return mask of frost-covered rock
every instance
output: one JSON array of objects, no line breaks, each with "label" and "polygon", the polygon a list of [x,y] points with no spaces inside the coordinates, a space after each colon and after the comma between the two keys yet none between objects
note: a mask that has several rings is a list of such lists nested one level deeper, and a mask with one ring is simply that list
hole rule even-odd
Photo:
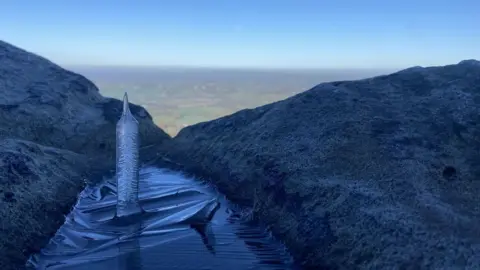
[{"label": "frost-covered rock", "polygon": [[0,269],[19,269],[25,262],[29,253],[38,251],[48,241],[50,237],[63,222],[64,216],[76,200],[78,192],[82,187],[84,183],[83,179],[88,172],[88,162],[84,155],[74,153],[70,151],[51,147],[47,147],[23,140],[9,139],[1,139],[0,145]]},{"label": "frost-covered rock", "polygon": [[[30,252],[38,250],[63,221],[63,216],[74,202],[77,194],[83,186],[85,177],[101,171],[115,162],[115,127],[122,111],[122,101],[101,96],[95,85],[82,76],[66,70],[41,57],[0,41],[0,243],[0,270],[17,269],[23,265]],[[130,104],[131,111],[139,122],[141,147],[169,140],[169,136],[154,124],[148,112],[140,106]]]},{"label": "frost-covered rock", "polygon": [[229,116],[184,128],[174,139],[180,149],[169,156],[177,162],[187,155],[192,161],[190,170],[210,178],[230,197],[254,205],[257,216],[285,240],[297,258],[314,269],[325,267],[333,269],[478,269],[480,262],[480,154],[480,66],[478,61],[468,60],[455,65],[423,68],[418,67],[383,76],[362,80],[325,83],[285,100],[249,110],[243,110]]},{"label": "frost-covered rock", "polygon": [[[45,59],[0,41],[0,138],[14,137],[39,143],[43,145],[57,147],[84,154],[115,153],[115,126],[121,115],[123,105],[122,101],[101,96],[96,86],[84,77],[64,69]],[[143,145],[153,144],[170,137],[154,124],[150,115],[144,108],[130,103],[131,109],[140,126],[140,139]]]}]

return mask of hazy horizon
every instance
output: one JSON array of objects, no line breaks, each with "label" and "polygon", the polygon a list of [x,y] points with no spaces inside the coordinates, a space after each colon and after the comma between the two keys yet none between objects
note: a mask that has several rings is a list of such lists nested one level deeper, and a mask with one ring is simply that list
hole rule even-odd
[{"label": "hazy horizon", "polygon": [[[205,66],[183,65],[105,65],[101,64],[97,65],[93,64],[87,65],[88,64],[74,65],[66,64],[61,66],[68,69],[86,70],[90,69],[92,70],[96,69],[98,70],[103,69],[122,70],[157,70],[162,71],[169,70],[173,71],[180,70],[208,70],[243,71],[275,72],[280,72],[284,71],[289,72],[308,72],[331,71],[382,71],[393,72],[411,67],[409,66],[391,68],[375,67],[377,68],[362,67],[358,68],[350,67],[331,67],[333,68],[325,67],[318,67],[316,68],[312,67],[308,68],[290,67],[227,67]],[[469,60],[467,59],[463,59],[458,62],[464,60]],[[455,63],[447,63],[450,64],[457,64]]]},{"label": "hazy horizon", "polygon": [[389,73],[381,70],[361,69],[323,69],[299,70],[263,70],[247,69],[169,68],[81,67],[66,67],[75,72],[82,74],[97,85],[102,95],[122,99],[124,92],[128,92],[130,101],[143,106],[150,112],[155,123],[168,133],[173,136],[183,127],[201,122],[215,119],[243,109],[257,107],[284,99],[309,89],[322,82],[359,79]]},{"label": "hazy horizon", "polygon": [[73,1],[55,0],[19,0],[2,2],[0,23],[3,27],[0,38],[16,46],[44,57],[61,66],[85,76],[96,84],[104,95],[119,98],[127,91],[132,102],[145,106],[160,126],[172,135],[184,126],[220,117],[242,109],[255,107],[287,98],[323,82],[361,79],[385,74],[415,66],[434,66],[454,64],[466,59],[480,59],[480,18],[477,13],[480,8],[480,0],[428,1],[339,0],[334,1],[300,0],[227,1],[213,0],[138,1],[96,0]]},{"label": "hazy horizon", "polygon": [[[291,68],[279,67],[267,68],[230,67],[187,66],[137,66],[115,65],[62,65],[62,67],[79,73],[85,72],[93,75],[100,74],[109,74],[107,72],[114,74],[128,73],[129,75],[138,74],[150,75],[159,72],[175,73],[182,72],[248,72],[266,74],[270,73],[297,74],[335,74],[339,73],[346,74],[351,74],[369,76],[381,75],[395,72],[404,69],[410,68],[411,66],[396,68]],[[361,77],[353,76],[357,79]]]},{"label": "hazy horizon", "polygon": [[0,23],[3,27],[1,39],[43,56],[61,65],[142,66],[180,66],[218,68],[265,69],[343,69],[347,68],[400,69],[412,66],[432,66],[456,63],[464,59],[480,58],[480,18],[477,13],[480,8],[480,1],[472,0],[442,1],[415,1],[411,0],[388,2],[377,0],[356,1],[352,0],[320,1],[309,0],[221,1],[217,0],[137,1],[90,0],[78,1],[47,0],[43,1],[20,0],[3,2]]}]

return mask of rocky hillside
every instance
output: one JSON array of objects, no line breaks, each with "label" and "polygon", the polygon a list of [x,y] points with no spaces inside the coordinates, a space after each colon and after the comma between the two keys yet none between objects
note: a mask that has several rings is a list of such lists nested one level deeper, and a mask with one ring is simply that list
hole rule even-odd
[{"label": "rocky hillside", "polygon": [[325,83],[285,100],[185,128],[174,139],[181,149],[169,157],[179,160],[187,154],[194,163],[190,170],[213,180],[230,198],[249,203],[254,206],[256,216],[271,227],[274,233],[284,239],[296,257],[314,269],[447,269],[476,269],[480,263],[480,195],[480,86],[480,61],[468,60],[454,65],[427,68],[415,67],[392,74],[363,80]]},{"label": "rocky hillside", "polygon": [[[106,169],[113,162],[115,142],[115,125],[121,113],[123,103],[119,100],[102,97],[95,85],[82,76],[66,70],[41,57],[0,41],[0,240],[0,270],[17,269],[23,265],[28,255],[42,247],[49,235],[53,234],[63,221],[63,214],[68,212],[88,176]],[[152,123],[151,117],[144,108],[131,104],[132,113],[140,121],[142,146],[146,146],[171,139],[168,135]]]}]

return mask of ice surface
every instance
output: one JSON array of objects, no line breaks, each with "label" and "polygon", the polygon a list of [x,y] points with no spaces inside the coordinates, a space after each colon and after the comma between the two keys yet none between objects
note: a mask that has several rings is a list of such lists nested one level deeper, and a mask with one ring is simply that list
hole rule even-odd
[{"label": "ice surface", "polygon": [[65,223],[45,247],[30,258],[27,269],[46,270],[155,270],[161,269],[172,270],[197,270],[201,269],[218,270],[239,270],[254,269],[259,270],[298,269],[283,245],[271,237],[265,228],[252,223],[246,210],[229,202],[209,184],[186,176],[181,173],[154,167],[141,167],[139,181],[139,198],[143,212],[120,218],[115,217],[117,195],[114,178],[106,178],[95,186],[89,186],[82,192],[76,205],[66,218]]}]

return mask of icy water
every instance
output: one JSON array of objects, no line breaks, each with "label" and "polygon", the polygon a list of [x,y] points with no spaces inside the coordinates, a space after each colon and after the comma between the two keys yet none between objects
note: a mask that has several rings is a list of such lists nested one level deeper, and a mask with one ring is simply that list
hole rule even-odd
[{"label": "icy water", "polygon": [[202,182],[187,178],[180,173],[152,167],[145,167],[140,170],[139,199],[142,213],[120,218],[116,217],[117,190],[115,178],[107,179],[102,183],[92,187],[87,187],[80,195],[78,202],[66,219],[65,223],[42,251],[31,257],[28,263],[31,269],[52,269],[87,270],[104,269],[146,270],[161,269],[202,270],[285,269],[302,269],[295,265],[283,245],[275,240],[262,228],[248,221],[248,212],[230,203],[212,187]]}]

